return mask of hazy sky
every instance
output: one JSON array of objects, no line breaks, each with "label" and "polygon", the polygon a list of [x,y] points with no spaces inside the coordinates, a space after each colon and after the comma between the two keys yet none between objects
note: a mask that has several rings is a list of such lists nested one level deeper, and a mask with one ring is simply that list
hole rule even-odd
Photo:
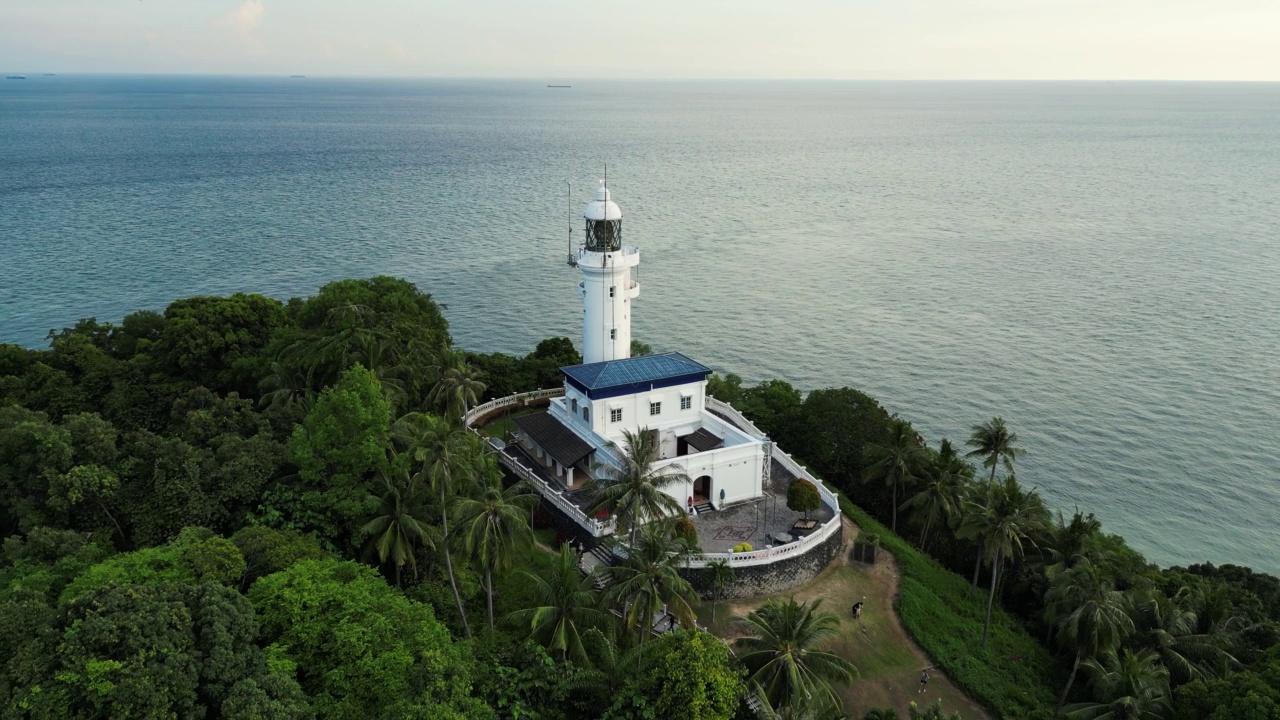
[{"label": "hazy sky", "polygon": [[574,0],[0,0],[0,70],[11,72],[98,72],[436,76],[694,78],[967,78],[1280,80],[1280,0]]}]

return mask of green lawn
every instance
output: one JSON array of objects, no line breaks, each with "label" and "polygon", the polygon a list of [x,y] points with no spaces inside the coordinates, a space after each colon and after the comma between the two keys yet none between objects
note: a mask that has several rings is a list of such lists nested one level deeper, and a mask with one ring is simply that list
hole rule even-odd
[{"label": "green lawn", "polygon": [[1019,620],[997,608],[993,611],[989,643],[985,651],[980,646],[985,611],[986,593],[973,593],[967,580],[947,569],[900,538],[841,495],[842,510],[866,532],[879,534],[883,546],[895,555],[901,571],[899,595],[894,605],[907,631],[961,689],[994,710],[1000,718],[1050,718],[1056,698],[1055,691],[1065,683],[1065,668],[1039,643],[1029,635]]}]

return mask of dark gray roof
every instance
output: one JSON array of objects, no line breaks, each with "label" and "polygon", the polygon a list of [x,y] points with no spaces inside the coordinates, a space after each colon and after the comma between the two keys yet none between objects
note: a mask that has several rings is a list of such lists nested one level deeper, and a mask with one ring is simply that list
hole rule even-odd
[{"label": "dark gray roof", "polygon": [[515,417],[514,422],[530,439],[564,467],[571,467],[589,455],[595,449],[558,420],[550,416],[548,412],[539,413]]},{"label": "dark gray roof", "polygon": [[684,438],[688,444],[699,452],[703,452],[714,449],[719,448],[723,446],[723,440],[704,428],[700,428],[696,431],[688,435]]},{"label": "dark gray roof", "polygon": [[562,367],[561,371],[585,390],[602,390],[613,388],[640,386],[669,380],[688,378],[692,381],[703,379],[713,371],[709,368],[692,360],[680,353],[672,352],[663,354],[644,356],[572,366]]}]

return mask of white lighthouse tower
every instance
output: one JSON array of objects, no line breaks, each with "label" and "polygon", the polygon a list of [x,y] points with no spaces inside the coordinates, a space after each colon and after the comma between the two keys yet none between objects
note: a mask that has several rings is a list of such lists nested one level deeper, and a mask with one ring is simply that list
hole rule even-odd
[{"label": "white lighthouse tower", "polygon": [[639,295],[639,284],[632,275],[639,262],[638,248],[622,246],[621,223],[622,215],[618,205],[613,202],[607,186],[601,181],[593,199],[584,209],[585,240],[576,260],[584,279],[579,285],[579,293],[584,303],[582,352],[584,364],[628,358],[630,354],[630,301]]}]

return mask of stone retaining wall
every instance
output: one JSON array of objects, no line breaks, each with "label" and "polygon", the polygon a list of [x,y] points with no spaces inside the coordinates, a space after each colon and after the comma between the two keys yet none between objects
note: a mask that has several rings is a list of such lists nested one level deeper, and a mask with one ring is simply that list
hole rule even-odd
[{"label": "stone retaining wall", "polygon": [[[725,586],[717,595],[722,599],[737,599],[754,597],[782,592],[802,585],[810,581],[829,565],[839,552],[843,542],[843,526],[820,544],[799,555],[789,555],[769,564],[734,567],[734,580]],[[709,573],[705,568],[681,569],[680,573],[704,599],[710,599],[713,591],[709,578]]]},{"label": "stone retaining wall", "polygon": [[[814,578],[832,562],[842,547],[844,530],[843,525],[824,542],[799,555],[785,556],[772,563],[734,568],[734,580],[720,591],[720,599],[743,599],[782,592],[805,584]],[[540,520],[546,520],[587,547],[593,547],[598,541],[583,530],[575,521],[554,505],[542,500],[537,511]],[[704,599],[710,599],[712,592],[708,572],[705,568],[685,568],[679,572]]]}]

